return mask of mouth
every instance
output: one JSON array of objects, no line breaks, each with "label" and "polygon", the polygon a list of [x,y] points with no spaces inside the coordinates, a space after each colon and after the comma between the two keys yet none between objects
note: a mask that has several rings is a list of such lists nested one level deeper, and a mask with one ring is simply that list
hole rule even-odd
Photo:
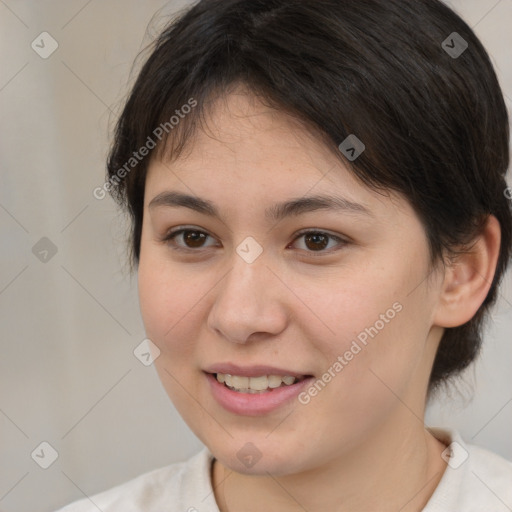
[{"label": "mouth", "polygon": [[268,393],[280,388],[294,385],[312,376],[313,375],[298,375],[300,376],[285,375],[265,374],[251,377],[239,375],[233,375],[226,373],[215,372],[217,373],[209,373],[221,384],[233,391],[240,393],[257,394]]},{"label": "mouth", "polygon": [[[284,407],[290,407],[299,394],[316,378],[311,375],[288,375],[286,370],[281,374],[276,372],[266,373],[261,372],[270,369],[269,367],[261,367],[243,368],[237,367],[237,373],[222,373],[218,371],[203,371],[207,381],[212,398],[228,412],[241,416],[259,416],[269,414]],[[251,375],[238,375],[242,372]]]},{"label": "mouth", "polygon": [[246,375],[235,375],[217,372],[204,372],[212,398],[223,408],[230,413],[240,416],[261,416],[280,410],[284,407],[290,407],[294,404],[297,397],[315,378],[309,375],[280,375],[276,373],[266,374],[259,374],[261,370],[256,371],[252,368],[245,373],[252,373],[250,377]]},{"label": "mouth", "polygon": [[306,371],[298,371],[288,368],[262,364],[242,365],[227,361],[215,363],[202,369],[208,383],[210,392],[213,399],[228,412],[238,415],[247,416],[256,416],[269,414],[292,406],[298,395],[315,380],[314,376]]}]

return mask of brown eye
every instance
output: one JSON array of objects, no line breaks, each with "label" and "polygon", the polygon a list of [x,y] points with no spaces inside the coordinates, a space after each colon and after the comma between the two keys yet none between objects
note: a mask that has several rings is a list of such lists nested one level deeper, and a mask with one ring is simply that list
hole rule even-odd
[{"label": "brown eye", "polygon": [[323,254],[329,254],[335,251],[325,250],[327,248],[331,241],[336,241],[338,246],[340,248],[349,243],[346,240],[334,235],[320,231],[315,231],[309,230],[299,234],[295,240],[304,239],[304,248],[301,248],[311,255],[317,255],[313,253],[320,253],[319,256]]},{"label": "brown eye", "polygon": [[315,251],[324,249],[328,244],[328,237],[324,234],[318,233],[309,234],[305,235],[305,240],[306,246],[310,249]]},{"label": "brown eye", "polygon": [[[304,239],[304,245],[301,249],[309,255],[314,256],[320,256],[324,254],[330,254],[348,244],[349,242],[339,237],[326,232],[309,230],[298,234],[294,242],[300,239]],[[207,233],[201,230],[188,228],[179,228],[167,234],[162,240],[173,249],[178,251],[199,252],[200,249],[207,249],[213,245],[206,245],[207,238],[213,238]],[[332,250],[326,250],[332,242],[336,242],[339,248]]]},{"label": "brown eye", "polygon": [[[171,232],[165,236],[165,237],[162,241],[167,243],[169,245],[173,246],[174,249],[187,251],[188,250],[200,249],[209,246],[205,246],[205,241],[211,236],[202,231],[194,229],[186,229],[182,228]],[[177,240],[181,240],[181,243],[177,243]]]},{"label": "brown eye", "polygon": [[208,235],[204,233],[197,231],[183,231],[184,237],[183,235],[183,239],[186,245],[194,248],[198,247],[202,247],[205,239]]}]

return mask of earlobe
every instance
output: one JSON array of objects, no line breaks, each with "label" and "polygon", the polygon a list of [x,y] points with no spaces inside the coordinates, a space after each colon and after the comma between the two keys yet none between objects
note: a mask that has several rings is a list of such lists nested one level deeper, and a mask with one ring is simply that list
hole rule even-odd
[{"label": "earlobe", "polygon": [[457,327],[469,321],[475,314],[487,296],[494,277],[499,254],[501,238],[501,231],[499,223],[495,216],[489,215],[481,233],[467,251],[456,256],[451,264],[447,266],[434,319],[434,324],[443,327]]}]

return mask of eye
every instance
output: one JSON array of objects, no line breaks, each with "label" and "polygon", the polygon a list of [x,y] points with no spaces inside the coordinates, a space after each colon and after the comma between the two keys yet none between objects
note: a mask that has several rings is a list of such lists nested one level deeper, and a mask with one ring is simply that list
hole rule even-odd
[{"label": "eye", "polygon": [[[193,252],[198,252],[197,249],[212,247],[204,244],[208,238],[212,238],[209,234],[199,229],[181,227],[167,233],[161,241],[169,245],[175,250]],[[304,250],[314,257],[318,255],[313,253],[325,253],[329,254],[335,251],[330,251],[323,250],[329,245],[329,241],[336,241],[340,247],[348,244],[348,242],[340,237],[321,231],[310,230],[299,232],[291,245],[301,238],[304,238],[305,246]],[[181,243],[177,243],[178,239]]]},{"label": "eye", "polygon": [[[308,253],[325,253],[329,254],[335,251],[327,251],[323,250],[329,245],[329,239],[338,242],[338,245],[343,246],[348,244],[348,242],[340,237],[321,231],[308,230],[300,232],[294,241],[304,237],[305,249]],[[317,256],[317,254],[307,254],[310,255]]]},{"label": "eye", "polygon": [[[172,246],[174,250],[183,251],[192,250],[205,247],[203,242],[208,238],[212,238],[206,233],[198,229],[188,228],[179,228],[166,234],[166,236],[161,240]],[[181,240],[186,245],[177,244],[176,239]]]}]

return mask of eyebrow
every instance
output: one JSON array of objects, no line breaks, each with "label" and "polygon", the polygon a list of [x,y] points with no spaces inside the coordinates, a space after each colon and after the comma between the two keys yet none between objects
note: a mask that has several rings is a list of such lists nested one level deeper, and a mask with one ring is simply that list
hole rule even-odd
[{"label": "eyebrow", "polygon": [[[327,195],[315,195],[311,196],[294,198],[282,203],[278,203],[270,207],[265,210],[265,217],[270,221],[279,221],[290,216],[297,216],[309,212],[319,210],[326,210],[343,211],[349,213],[361,214],[374,217],[373,213],[366,207],[361,204],[354,202],[342,197]],[[154,197],[149,203],[148,208],[152,209],[156,207],[185,207],[206,215],[220,219],[220,213],[214,203],[206,199],[174,191],[165,191]]]}]

